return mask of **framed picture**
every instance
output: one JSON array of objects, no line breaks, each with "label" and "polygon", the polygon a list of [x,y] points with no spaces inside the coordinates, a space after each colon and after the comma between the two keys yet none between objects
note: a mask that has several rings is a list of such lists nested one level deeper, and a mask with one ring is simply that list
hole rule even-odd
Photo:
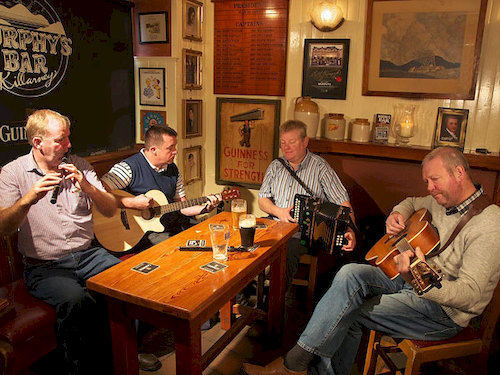
[{"label": "framed picture", "polygon": [[197,137],[202,135],[202,100],[183,100],[183,138],[190,138]]},{"label": "framed picture", "polygon": [[198,180],[202,180],[201,155],[201,146],[193,146],[195,147],[185,148],[183,152],[184,180],[185,184],[188,184]]},{"label": "framed picture", "polygon": [[350,39],[305,39],[303,67],[302,96],[306,96],[315,98],[338,99],[346,99],[346,91]]},{"label": "framed picture", "polygon": [[182,67],[183,85],[183,89],[202,89],[201,78],[201,62],[202,52],[188,49],[183,49],[183,63]]},{"label": "framed picture", "polygon": [[183,0],[183,38],[186,39],[198,41],[202,41],[202,30],[201,26],[202,22],[203,10],[203,3],[195,0]]},{"label": "framed picture", "polygon": [[140,101],[140,105],[157,106],[165,106],[165,68],[139,68],[139,79]]},{"label": "framed picture", "polygon": [[147,13],[139,13],[138,17],[139,33],[139,43],[143,44],[146,43],[169,43],[168,28],[167,29],[168,21],[168,12],[149,12]]},{"label": "framed picture", "polygon": [[458,148],[462,150],[464,149],[466,130],[468,119],[468,109],[456,109],[439,107],[438,112],[434,137],[433,147],[448,146]]},{"label": "framed picture", "polygon": [[156,126],[154,125],[162,126],[166,126],[166,111],[160,111],[140,110],[140,140],[144,142],[144,137],[145,133],[150,126]]},{"label": "framed picture", "polygon": [[482,36],[484,25],[487,0],[458,1],[454,0],[406,0],[402,1],[378,0],[369,0],[367,10],[363,83],[363,95],[390,96],[420,98],[474,99]]},{"label": "framed picture", "polygon": [[265,172],[271,161],[278,156],[278,133],[280,120],[281,100],[271,100],[228,98],[217,98],[216,111],[216,183],[238,185],[258,189],[262,183]]}]

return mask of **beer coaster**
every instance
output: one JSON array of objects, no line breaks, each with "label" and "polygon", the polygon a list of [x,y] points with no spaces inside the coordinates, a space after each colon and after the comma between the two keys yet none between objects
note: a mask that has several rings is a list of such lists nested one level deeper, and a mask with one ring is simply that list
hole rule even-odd
[{"label": "beer coaster", "polygon": [[267,225],[263,223],[257,223],[255,227],[257,228],[255,229],[267,229]]},{"label": "beer coaster", "polygon": [[192,240],[187,240],[186,245],[186,247],[205,247],[206,243],[206,241],[204,240],[198,240],[190,239]]},{"label": "beer coaster", "polygon": [[139,264],[130,269],[132,270],[140,273],[147,274],[148,274],[160,267],[158,266],[148,262],[143,262]]},{"label": "beer coaster", "polygon": [[200,268],[207,271],[211,273],[215,273],[227,267],[227,265],[220,263],[216,261],[213,261],[204,265],[200,266]]}]

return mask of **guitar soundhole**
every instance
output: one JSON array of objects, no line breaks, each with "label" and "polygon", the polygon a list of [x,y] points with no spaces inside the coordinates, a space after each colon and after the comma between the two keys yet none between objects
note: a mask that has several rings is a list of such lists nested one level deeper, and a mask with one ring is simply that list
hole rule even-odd
[{"label": "guitar soundhole", "polygon": [[153,218],[154,216],[154,208],[148,208],[150,209],[143,210],[141,213],[141,217],[146,220],[149,220]]}]

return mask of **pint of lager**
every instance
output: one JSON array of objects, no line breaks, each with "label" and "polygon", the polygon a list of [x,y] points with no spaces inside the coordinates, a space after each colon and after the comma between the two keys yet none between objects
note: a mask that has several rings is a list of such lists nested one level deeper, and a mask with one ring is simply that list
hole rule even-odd
[{"label": "pint of lager", "polygon": [[234,228],[232,229],[237,230],[239,226],[239,219],[242,214],[246,214],[247,210],[247,205],[245,200],[243,199],[235,199],[231,201],[232,223],[233,227]]},{"label": "pint of lager", "polygon": [[241,246],[245,248],[251,248],[254,244],[254,239],[256,227],[256,219],[255,215],[249,214],[242,214],[239,219],[239,227],[241,239]]}]

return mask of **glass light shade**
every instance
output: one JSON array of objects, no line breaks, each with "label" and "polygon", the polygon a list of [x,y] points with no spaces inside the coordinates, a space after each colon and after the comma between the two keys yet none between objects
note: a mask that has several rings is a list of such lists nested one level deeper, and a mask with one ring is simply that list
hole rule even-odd
[{"label": "glass light shade", "polygon": [[396,144],[408,144],[411,137],[413,137],[416,131],[417,127],[415,120],[415,115],[416,105],[406,104],[396,104],[395,107],[395,117],[393,123],[393,133],[396,139]]},{"label": "glass light shade", "polygon": [[323,0],[315,4],[311,13],[311,21],[314,26],[321,31],[330,31],[334,30],[340,26],[344,19],[343,16],[342,9],[331,0]]}]

